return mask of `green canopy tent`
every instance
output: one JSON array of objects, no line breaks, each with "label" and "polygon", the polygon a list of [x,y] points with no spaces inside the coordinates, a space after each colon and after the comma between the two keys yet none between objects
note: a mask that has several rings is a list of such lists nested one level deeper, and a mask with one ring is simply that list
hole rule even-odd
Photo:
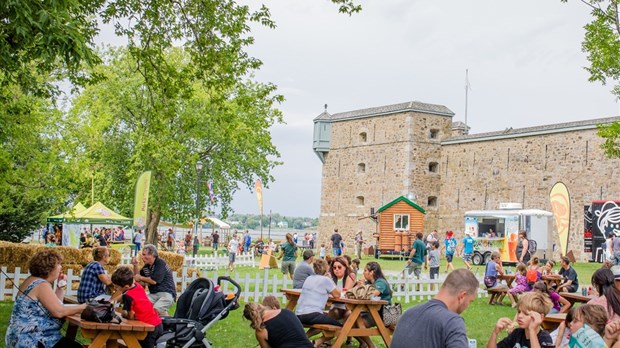
[{"label": "green canopy tent", "polygon": [[[89,208],[85,208],[80,204],[76,205],[70,214],[64,214],[53,216],[48,218],[48,222],[63,223],[63,228],[62,245],[68,246],[79,247],[80,243],[79,239],[80,235],[81,225],[109,225],[132,226],[133,219],[125,217],[113,211],[99,201]],[[78,205],[84,208],[80,212],[76,212]]]},{"label": "green canopy tent", "polygon": [[63,214],[56,215],[48,217],[47,220],[48,223],[62,223],[67,219],[74,217],[87,209],[84,205],[78,202],[73,208]]}]

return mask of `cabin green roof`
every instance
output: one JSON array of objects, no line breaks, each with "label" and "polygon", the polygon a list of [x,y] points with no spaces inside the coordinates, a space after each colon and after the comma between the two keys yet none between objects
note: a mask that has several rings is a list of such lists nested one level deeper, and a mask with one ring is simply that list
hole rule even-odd
[{"label": "cabin green roof", "polygon": [[425,210],[421,207],[412,201],[403,196],[400,196],[394,200],[378,209],[378,213],[382,212],[386,210],[397,203],[402,201],[421,212],[421,213],[425,214]]}]

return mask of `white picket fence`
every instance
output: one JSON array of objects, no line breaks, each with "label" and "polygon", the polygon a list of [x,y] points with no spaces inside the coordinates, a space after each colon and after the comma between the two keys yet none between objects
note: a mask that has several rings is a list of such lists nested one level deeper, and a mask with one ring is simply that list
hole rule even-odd
[{"label": "white picket fence", "polygon": [[[224,252],[216,252],[212,255],[197,255],[196,257],[186,254],[184,257],[186,266],[196,268],[202,270],[215,270],[221,268],[225,268],[228,266],[229,262],[228,254]],[[238,253],[235,258],[235,266],[247,266],[256,267],[257,265],[255,259],[254,251],[253,250],[249,252]],[[131,256],[128,254],[123,254],[121,258],[121,263],[126,265],[131,263]]]},{"label": "white picket fence", "polygon": [[[240,285],[241,291],[240,297],[244,302],[253,301],[261,301],[266,295],[273,295],[277,297],[284,303],[286,299],[280,289],[293,288],[292,280],[283,277],[279,269],[272,270],[266,268],[262,270],[251,273],[247,272],[243,274],[235,273],[201,270],[200,276],[208,278],[216,282],[218,276],[229,276]],[[393,301],[402,303],[406,303],[430,299],[436,294],[446,275],[441,275],[439,279],[431,280],[426,279],[416,280],[405,274],[404,278],[397,276],[388,276],[388,282],[393,288]],[[28,277],[29,273],[22,273],[19,267],[12,273],[7,273],[7,266],[2,266],[0,274],[0,299],[10,298],[14,300],[18,293],[18,284]],[[173,271],[174,278],[177,288],[183,292],[191,282],[199,276],[195,273],[187,274],[188,267],[184,266],[180,275]],[[67,286],[66,296],[76,296],[77,288],[81,274],[76,274],[70,269],[67,273],[67,282],[73,286]],[[231,284],[224,282],[221,289],[226,293],[234,290]],[[480,287],[477,298],[488,297],[487,291]],[[482,285],[483,276],[476,276]]]}]

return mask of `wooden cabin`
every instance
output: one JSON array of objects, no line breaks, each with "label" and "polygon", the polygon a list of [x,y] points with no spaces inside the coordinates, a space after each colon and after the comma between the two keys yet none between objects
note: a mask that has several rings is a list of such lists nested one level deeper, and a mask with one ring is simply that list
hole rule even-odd
[{"label": "wooden cabin", "polygon": [[409,253],[417,232],[423,232],[425,210],[415,203],[403,196],[401,196],[378,209],[376,214],[378,219],[378,248],[380,254],[398,254],[404,251]]}]

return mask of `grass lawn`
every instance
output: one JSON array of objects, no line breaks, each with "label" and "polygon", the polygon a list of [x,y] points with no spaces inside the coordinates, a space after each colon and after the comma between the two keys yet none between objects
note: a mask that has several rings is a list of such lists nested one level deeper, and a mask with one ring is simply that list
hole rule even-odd
[{"label": "grass lawn", "polygon": [[[488,298],[480,298],[475,300],[463,314],[469,337],[478,340],[478,347],[485,346],[488,338],[497,320],[501,317],[513,317],[516,311],[508,305],[500,306],[494,306],[488,305]],[[243,302],[238,310],[231,312],[229,316],[210,329],[207,335],[212,342],[214,347],[233,347],[237,346],[248,347],[256,347],[256,343],[253,330],[249,326],[249,322],[242,318]],[[601,266],[595,263],[578,263],[574,265],[581,284],[590,285],[591,274]],[[12,302],[5,301],[0,303],[0,336],[4,338],[12,307]],[[380,263],[383,269],[389,273],[401,272],[406,262],[399,260],[380,259]],[[235,273],[255,272],[258,268],[244,267],[235,268]],[[463,266],[461,258],[455,258],[454,266],[458,268]],[[371,256],[363,257],[362,265],[370,261],[376,261]],[[380,339],[374,339],[378,347],[386,347]],[[484,271],[484,266],[478,266],[476,271],[480,276]],[[404,310],[413,306],[417,303],[404,304]],[[441,271],[445,270],[445,259],[442,259]],[[0,343],[0,347],[5,347],[3,338]],[[354,342],[353,347],[358,345]],[[278,270],[270,270],[273,272]]]}]

